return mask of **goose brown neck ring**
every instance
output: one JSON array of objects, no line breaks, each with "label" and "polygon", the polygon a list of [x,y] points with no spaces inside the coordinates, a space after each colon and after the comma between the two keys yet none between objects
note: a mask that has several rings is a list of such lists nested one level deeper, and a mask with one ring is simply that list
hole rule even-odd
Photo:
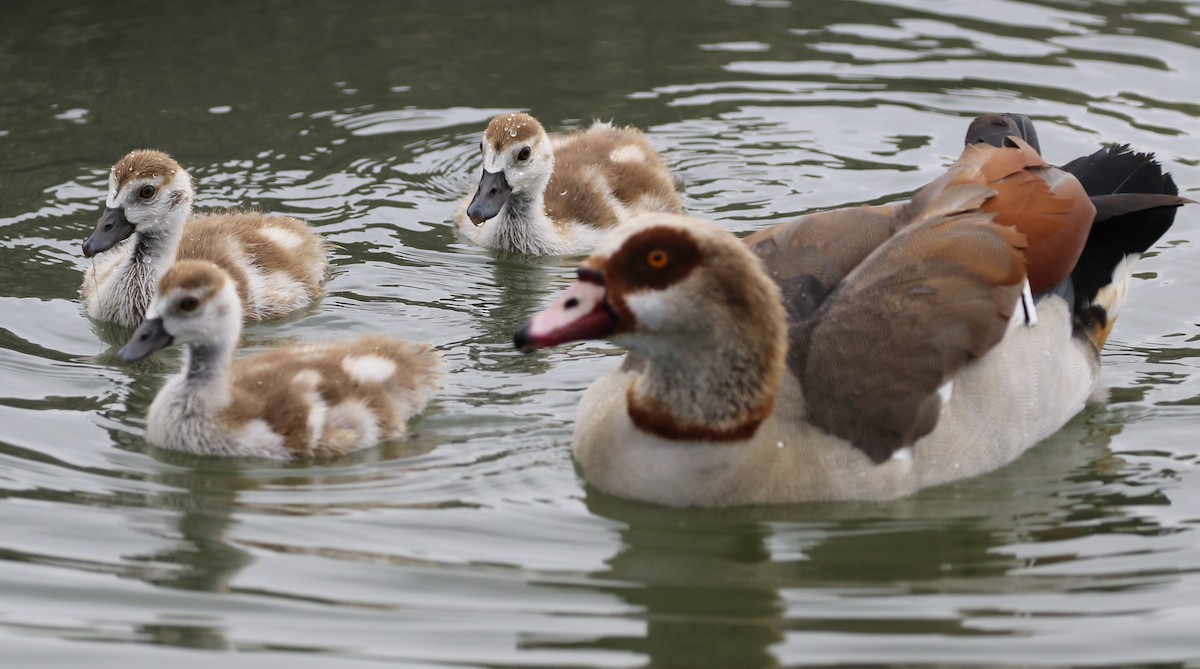
[{"label": "goose brown neck ring", "polygon": [[669,440],[679,441],[732,442],[751,438],[765,419],[771,415],[786,366],[786,334],[781,306],[750,319],[736,309],[713,319],[707,334],[693,333],[687,337],[649,347],[639,346],[637,335],[617,337],[617,343],[627,344],[640,362],[641,372],[625,392],[629,419],[641,430]]}]

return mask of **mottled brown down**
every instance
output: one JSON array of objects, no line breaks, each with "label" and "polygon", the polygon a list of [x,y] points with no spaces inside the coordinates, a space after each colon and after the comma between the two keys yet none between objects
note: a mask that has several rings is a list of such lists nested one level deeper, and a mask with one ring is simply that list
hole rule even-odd
[{"label": "mottled brown down", "polygon": [[[306,223],[293,218],[245,212],[229,212],[218,214],[199,215],[187,221],[176,257],[177,260],[193,259],[213,262],[230,274],[244,306],[249,305],[248,298],[247,275],[236,260],[243,252],[258,266],[273,272],[283,272],[301,282],[310,299],[319,297],[324,264],[311,263],[311,258],[323,256],[328,245],[321,236],[314,235]],[[301,242],[294,248],[285,248],[261,231],[269,226],[293,232]],[[284,311],[274,309],[268,304],[254,310],[252,304],[246,317],[257,319],[266,319],[284,315]]]},{"label": "mottled brown down", "polygon": [[[583,222],[598,228],[610,228],[620,221],[619,213],[610,204],[610,196],[626,207],[678,213],[682,211],[682,203],[669,172],[658,153],[638,129],[626,127],[595,127],[583,132],[553,136],[554,170],[544,192],[544,213],[557,224]],[[516,144],[525,143],[545,133],[542,125],[532,116],[521,112],[494,117],[485,132],[485,138],[499,153]],[[620,160],[630,152],[640,154],[640,159]]]},{"label": "mottled brown down", "polygon": [[527,142],[546,132],[540,122],[530,115],[518,112],[500,115],[493,118],[485,130],[484,137],[498,153],[513,143]]},{"label": "mottled brown down", "polygon": [[[395,396],[425,394],[440,376],[440,357],[429,344],[400,341],[381,335],[367,335],[354,342],[335,342],[277,349],[235,362],[230,371],[231,403],[216,416],[226,429],[235,430],[249,421],[260,418],[266,420],[273,431],[285,437],[285,446],[297,457],[329,457],[343,454],[359,435],[327,429],[313,451],[309,446],[313,437],[308,421],[309,409],[302,395],[314,390],[330,408],[348,401],[362,402],[376,418],[384,437],[403,433],[405,417],[399,413]],[[395,364],[397,371],[381,381],[360,382],[352,377],[341,365],[348,358],[368,355],[383,358]],[[317,372],[317,380],[301,372]]]},{"label": "mottled brown down", "polygon": [[[584,221],[600,229],[615,226],[621,219],[609,202],[607,192],[626,208],[643,208],[674,213],[682,212],[682,203],[669,172],[658,154],[640,131],[630,128],[607,128],[573,136],[555,145],[555,168],[545,191],[545,214],[555,222]],[[614,160],[613,156],[632,150],[641,151],[643,160]],[[602,188],[606,184],[608,192]]]},{"label": "mottled brown down", "polygon": [[[298,219],[239,210],[193,215],[191,208],[193,185],[190,175],[168,154],[155,150],[135,150],[122,157],[111,169],[113,185],[108,203],[121,208],[135,227],[134,237],[103,252],[85,270],[81,291],[89,316],[134,327],[140,322],[153,297],[156,282],[176,260],[195,259],[213,261],[232,276],[247,319],[256,320],[279,317],[319,297],[328,261],[329,243]],[[141,187],[154,186],[156,194],[142,198]],[[132,184],[139,187],[139,192],[131,194]]]},{"label": "mottled brown down", "polygon": [[119,160],[111,169],[119,191],[132,181],[146,179],[160,179],[165,183],[170,181],[179,169],[178,163],[165,153],[153,150],[134,150]]},{"label": "mottled brown down", "polygon": [[209,287],[211,293],[223,288],[226,279],[218,273],[214,272],[209,264],[202,262],[176,262],[171,268],[158,282],[157,295],[165,295],[174,290],[192,290],[204,287]]}]

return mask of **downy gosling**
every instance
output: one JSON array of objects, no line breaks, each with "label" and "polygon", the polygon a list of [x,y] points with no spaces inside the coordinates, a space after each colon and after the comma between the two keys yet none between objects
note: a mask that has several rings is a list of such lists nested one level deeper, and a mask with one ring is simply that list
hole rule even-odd
[{"label": "downy gosling", "polygon": [[177,259],[200,259],[215,263],[228,272],[243,303],[245,318],[259,320],[279,317],[318,299],[328,264],[328,243],[299,219],[248,212],[232,212],[191,216],[194,193],[191,176],[171,157],[160,151],[136,150],[121,158],[110,171],[105,209],[90,237],[83,243],[83,254],[88,258],[103,254],[85,270],[81,292],[88,316],[134,328],[141,322],[153,297],[156,284]]},{"label": "downy gosling", "polygon": [[148,410],[146,438],[159,447],[196,454],[257,457],[277,459],[329,458],[372,446],[381,440],[404,435],[407,421],[422,410],[440,385],[443,374],[442,356],[427,344],[407,342],[375,334],[363,336],[356,341],[320,343],[282,347],[236,361],[232,360],[242,327],[241,303],[235,282],[226,271],[207,261],[181,260],[163,275],[145,320],[118,354],[122,362],[133,363],[175,342],[185,346],[182,370],[167,380]]},{"label": "downy gosling", "polygon": [[482,138],[483,173],[476,191],[460,203],[454,219],[463,237],[485,248],[529,255],[571,255],[590,251],[611,231],[636,214],[648,212],[680,213],[683,205],[677,189],[681,185],[640,130],[598,122],[583,131],[549,136],[537,119],[525,113],[509,113],[492,118]]}]

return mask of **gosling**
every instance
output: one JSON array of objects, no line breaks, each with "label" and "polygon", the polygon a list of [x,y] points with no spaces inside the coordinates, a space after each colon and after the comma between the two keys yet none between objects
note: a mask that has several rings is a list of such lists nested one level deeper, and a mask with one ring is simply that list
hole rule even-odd
[{"label": "gosling", "polygon": [[432,395],[440,388],[443,371],[442,357],[427,344],[407,342],[372,333],[352,342],[332,342],[282,347],[233,362],[233,356],[242,328],[242,308],[236,285],[228,273],[209,261],[187,260],[177,262],[163,277],[145,319],[117,355],[124,363],[136,362],[175,342],[185,346],[182,371],[169,378],[148,409],[146,439],[160,447],[195,454],[290,459],[335,457],[376,444],[380,440],[404,435],[408,420],[424,409]]},{"label": "gosling", "polygon": [[191,176],[171,157],[160,151],[136,150],[121,158],[110,171],[105,209],[90,237],[83,243],[83,254],[88,258],[104,253],[86,268],[81,291],[87,314],[96,319],[136,328],[153,298],[156,284],[178,258],[212,261],[228,272],[243,303],[245,317],[254,321],[279,317],[318,299],[327,268],[329,244],[305,223],[293,218],[235,211],[191,217],[194,192]]},{"label": "gosling", "polygon": [[682,202],[678,192],[683,182],[671,173],[640,130],[598,122],[580,132],[550,136],[535,118],[522,112],[496,116],[489,124],[482,139],[483,171],[476,191],[461,202],[454,217],[461,236],[482,247],[527,255],[570,255],[588,252],[614,229],[637,214],[647,212],[682,213]]}]

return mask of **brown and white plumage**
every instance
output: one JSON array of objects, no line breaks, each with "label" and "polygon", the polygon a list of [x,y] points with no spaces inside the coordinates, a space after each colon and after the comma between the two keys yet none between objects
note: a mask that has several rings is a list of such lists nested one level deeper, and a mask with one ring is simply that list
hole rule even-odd
[{"label": "brown and white plumage", "polygon": [[84,256],[102,254],[85,271],[81,292],[89,316],[131,327],[139,324],[154,294],[156,283],[176,259],[198,259],[213,262],[229,272],[243,301],[246,319],[257,320],[279,317],[317,299],[328,264],[328,244],[305,223],[293,218],[238,211],[190,216],[194,194],[191,177],[173,158],[159,151],[138,150],[128,154],[115,164],[110,173],[106,210],[84,246]]},{"label": "brown and white plumage", "polygon": [[167,381],[149,408],[146,433],[152,443],[165,448],[199,454],[285,458],[329,457],[368,447],[383,439],[404,435],[406,422],[422,410],[440,385],[442,374],[441,356],[427,344],[412,343],[378,335],[366,335],[354,341],[317,343],[284,347],[232,361],[242,324],[240,301],[232,278],[223,270],[208,261],[181,260],[160,281],[156,297],[142,323],[119,355],[124,362],[137,361],[174,342],[185,346],[184,369]]},{"label": "brown and white plumage", "polygon": [[[1067,285],[1081,254],[1047,255],[1038,246],[1082,250],[1097,211],[1075,179],[1047,165],[1019,136],[1007,138],[1010,146],[970,145],[961,160],[907,203],[818,213],[761,231],[743,241],[704,221],[666,215],[646,215],[620,231],[586,260],[575,285],[554,305],[531,320],[517,332],[516,345],[527,351],[576,339],[607,338],[631,350],[622,367],[593,383],[580,402],[573,449],[589,482],[612,494],[676,506],[723,506],[828,499],[884,499],[998,468],[1058,429],[1098,390],[1097,322],[1083,319],[1061,285],[1042,291],[1028,315],[1020,306],[1027,275]],[[1162,198],[1152,207],[1178,207],[1179,198]]]},{"label": "brown and white plumage", "polygon": [[476,191],[461,202],[455,214],[455,223],[466,238],[482,247],[532,255],[559,255],[581,253],[592,249],[609,231],[640,212],[679,212],[683,209],[674,178],[640,130],[597,122],[583,131],[549,136],[539,122],[527,113],[513,113],[495,117],[488,125],[481,143],[483,174]]}]

